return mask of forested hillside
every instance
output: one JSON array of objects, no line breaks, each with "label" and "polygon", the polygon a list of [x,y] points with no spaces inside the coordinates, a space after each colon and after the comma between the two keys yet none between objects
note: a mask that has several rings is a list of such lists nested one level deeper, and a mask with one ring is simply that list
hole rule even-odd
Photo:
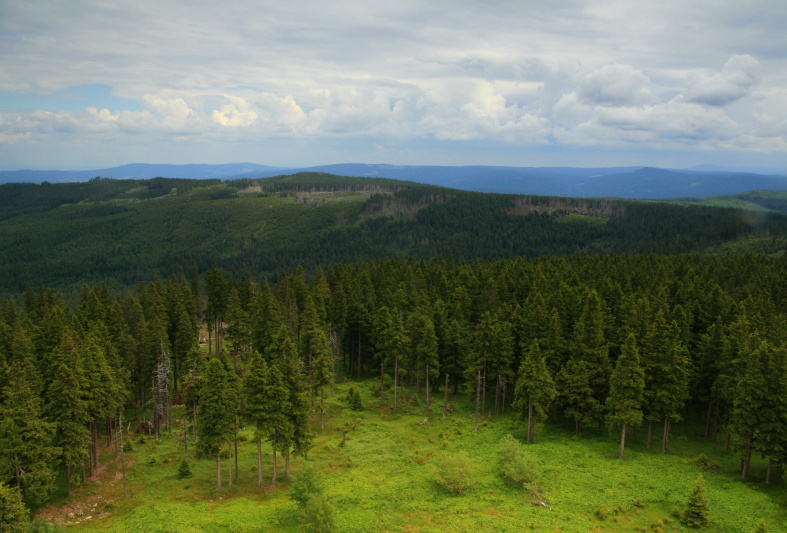
[{"label": "forested hillside", "polygon": [[169,179],[137,180],[96,179],[85,183],[59,184],[9,184],[0,186],[0,294],[11,295],[41,284],[58,290],[77,291],[82,284],[105,282],[116,290],[162,275],[202,274],[216,264],[233,277],[250,272],[273,279],[280,269],[327,267],[335,263],[386,257],[510,259],[551,254],[596,253],[704,253],[718,251],[784,253],[787,216],[773,213],[755,217],[745,210],[693,205],[473,193],[384,179],[347,178],[321,174],[301,174],[287,177],[236,181]]},{"label": "forested hillside", "polygon": [[[57,487],[56,472],[62,467],[70,495],[74,484],[87,483],[99,465],[100,443],[124,436],[118,421],[143,414],[155,439],[179,433],[185,456],[213,462],[217,490],[233,479],[221,480],[224,457],[237,457],[238,436],[244,426],[252,427],[258,460],[252,472],[261,486],[289,473],[290,455],[305,456],[326,426],[324,402],[338,377],[373,383],[366,405],[390,413],[445,414],[455,401],[475,406],[464,431],[485,431],[488,424],[514,411],[522,420],[521,441],[537,441],[546,422],[579,439],[603,439],[622,460],[634,436],[655,454],[671,452],[671,435],[692,419],[698,431],[690,437],[717,443],[716,453],[738,457],[741,482],[783,486],[787,416],[787,264],[782,257],[742,256],[626,256],[571,256],[491,261],[394,259],[338,264],[327,270],[282,272],[272,287],[263,276],[230,277],[216,267],[200,278],[170,277],[140,284],[131,292],[113,294],[104,286],[85,286],[73,312],[53,291],[28,289],[20,306],[9,298],[0,304],[0,465],[3,482],[19,489],[29,503],[46,501]],[[787,521],[777,502],[749,505],[735,498],[716,499],[712,531],[748,531],[763,517],[779,530]],[[338,481],[317,504],[345,531],[401,529],[407,494],[401,493],[385,527],[371,529],[351,519],[360,491],[331,506],[330,493],[341,490]],[[529,498],[560,510],[537,519],[566,531],[587,531],[566,514],[566,496],[546,479],[524,477]],[[640,505],[670,506],[676,500],[672,490],[661,491],[656,480],[640,480],[625,491],[639,495]],[[615,501],[606,494],[586,493],[575,513],[604,520],[598,502]],[[444,455],[461,458],[461,430],[442,435]],[[348,394],[348,409],[364,409],[357,392]],[[720,466],[706,457],[697,463],[712,475]],[[341,446],[360,423],[347,418]],[[182,404],[185,411],[173,430],[172,406]],[[674,519],[689,523],[693,513],[678,509]],[[421,464],[442,462],[414,451]],[[446,495],[437,493],[429,505],[436,510]],[[207,331],[200,350],[199,333],[203,321]],[[637,524],[637,511],[621,517]],[[262,443],[272,455],[262,463]],[[281,530],[278,519],[264,525]]]}]

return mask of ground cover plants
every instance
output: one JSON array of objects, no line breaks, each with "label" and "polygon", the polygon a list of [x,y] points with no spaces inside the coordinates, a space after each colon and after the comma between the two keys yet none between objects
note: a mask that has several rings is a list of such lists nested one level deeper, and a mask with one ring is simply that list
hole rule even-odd
[{"label": "ground cover plants", "polygon": [[[316,432],[315,445],[307,458],[293,458],[289,482],[281,477],[275,489],[270,487],[270,453],[265,454],[263,490],[256,487],[256,454],[251,427],[242,431],[238,460],[239,472],[231,487],[215,491],[215,464],[210,458],[189,461],[192,477],[180,478],[183,449],[177,438],[129,436],[135,447],[126,456],[129,495],[125,498],[112,447],[104,450],[102,475],[78,489],[75,501],[86,503],[75,517],[72,510],[79,504],[60,497],[38,512],[71,530],[122,532],[209,531],[221,532],[304,531],[307,525],[303,507],[292,492],[299,475],[313,475],[330,507],[337,532],[420,531],[424,532],[533,531],[587,532],[592,531],[691,531],[673,511],[684,508],[699,474],[703,474],[711,521],[705,532],[752,532],[763,519],[771,532],[787,528],[786,496],[782,482],[767,489],[762,484],[763,471],[754,471],[752,483],[739,483],[735,456],[714,450],[714,444],[695,437],[696,423],[673,436],[671,453],[664,455],[644,447],[641,434],[630,443],[625,461],[617,460],[617,442],[603,433],[574,436],[561,425],[548,424],[531,445],[522,445],[521,451],[538,467],[538,499],[530,487],[506,478],[500,463],[500,444],[512,438],[524,443],[527,427],[516,416],[483,417],[477,434],[473,431],[472,404],[459,402],[445,420],[439,413],[425,418],[422,409],[394,413],[390,408],[368,407],[362,411],[351,411],[342,398],[354,385],[368,406],[378,405],[370,388],[376,381],[337,384],[336,395],[327,397],[326,431]],[[439,483],[438,466],[443,456],[464,454],[472,464],[471,478],[461,495]],[[340,448],[344,421],[362,421]]]}]

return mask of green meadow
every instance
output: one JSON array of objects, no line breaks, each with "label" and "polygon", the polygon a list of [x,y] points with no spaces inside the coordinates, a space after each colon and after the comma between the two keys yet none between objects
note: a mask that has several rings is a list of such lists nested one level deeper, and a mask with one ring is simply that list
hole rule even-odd
[{"label": "green meadow", "polygon": [[[97,476],[79,489],[74,499],[58,498],[37,513],[70,530],[121,532],[279,532],[304,530],[299,507],[288,495],[291,483],[307,462],[316,472],[333,512],[337,532],[496,532],[689,531],[672,511],[683,506],[700,473],[704,475],[712,522],[705,532],[749,532],[764,518],[770,531],[787,531],[787,492],[781,479],[769,487],[764,486],[765,462],[753,460],[751,481],[741,483],[735,455],[720,452],[723,435],[719,435],[719,446],[692,435],[701,429],[688,423],[676,426],[667,455],[658,453],[658,438],[650,450],[643,447],[644,428],[630,442],[625,460],[617,460],[618,443],[603,432],[574,435],[561,425],[549,424],[525,450],[539,464],[539,492],[547,506],[539,505],[522,486],[505,480],[498,467],[496,447],[507,433],[524,442],[525,427],[511,414],[481,418],[476,434],[471,406],[460,397],[453,412],[442,418],[442,392],[437,393],[429,416],[420,408],[390,410],[391,394],[386,398],[388,407],[382,408],[369,389],[377,382],[371,379],[360,384],[365,411],[350,411],[342,399],[351,384],[337,384],[335,396],[328,397],[325,430],[320,431],[318,417],[314,422],[316,438],[308,458],[292,457],[289,482],[284,479],[284,459],[279,457],[279,483],[271,488],[271,447],[263,443],[265,488],[257,488],[256,448],[251,427],[240,432],[237,476],[228,488],[228,461],[224,461],[223,490],[215,492],[215,460],[190,458],[191,478],[178,478],[178,470],[184,454],[177,415],[172,437],[159,440],[128,434],[134,450],[125,454],[127,481],[125,497],[120,466],[113,446],[105,447],[103,467]],[[474,463],[473,484],[460,496],[436,483],[437,457],[464,450]],[[354,418],[362,421],[343,446],[340,426]]]}]

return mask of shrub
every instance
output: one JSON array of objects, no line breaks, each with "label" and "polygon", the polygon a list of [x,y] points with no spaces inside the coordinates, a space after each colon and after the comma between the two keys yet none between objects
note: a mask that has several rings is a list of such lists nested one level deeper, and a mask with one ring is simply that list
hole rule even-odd
[{"label": "shrub", "polygon": [[315,474],[314,468],[310,466],[306,466],[294,479],[290,488],[290,497],[298,503],[301,508],[305,508],[308,501],[312,496],[322,494],[322,489],[318,482],[318,478]]},{"label": "shrub", "polygon": [[499,462],[503,475],[510,480],[520,484],[534,482],[540,474],[538,466],[534,459],[526,454],[523,445],[508,433],[500,442],[498,449],[498,456]]},{"label": "shrub", "polygon": [[348,392],[347,400],[349,407],[353,410],[360,411],[364,409],[364,407],[359,393],[355,386],[351,386]]},{"label": "shrub", "polygon": [[608,513],[603,507],[598,507],[594,512],[598,519],[603,520],[607,519]]},{"label": "shrub", "polygon": [[305,503],[304,510],[303,519],[306,526],[306,530],[312,533],[332,533],[336,531],[336,527],[331,506],[323,494],[312,494]]},{"label": "shrub", "polygon": [[475,472],[475,466],[465,451],[461,451],[454,454],[443,454],[437,457],[435,464],[437,467],[437,482],[444,487],[460,495],[475,482],[473,476]]},{"label": "shrub", "polygon": [[192,476],[192,472],[189,463],[185,459],[179,464],[178,474],[177,478],[181,479],[188,478]]},{"label": "shrub", "polygon": [[0,482],[0,526],[3,532],[24,532],[28,526],[30,519],[27,509],[18,490],[14,487],[10,487]]},{"label": "shrub", "polygon": [[705,496],[705,490],[703,485],[704,479],[702,475],[699,475],[696,483],[687,501],[686,507],[681,516],[682,522],[687,526],[693,528],[704,528],[710,523],[708,499]]}]

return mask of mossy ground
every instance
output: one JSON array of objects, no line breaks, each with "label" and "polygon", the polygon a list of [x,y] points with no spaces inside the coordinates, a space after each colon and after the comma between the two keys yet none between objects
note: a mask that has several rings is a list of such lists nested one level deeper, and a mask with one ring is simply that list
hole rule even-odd
[{"label": "mossy ground", "polygon": [[[512,415],[482,419],[478,434],[474,432],[470,406],[457,403],[458,411],[442,419],[442,404],[436,401],[432,413],[392,411],[381,407],[363,382],[359,388],[367,410],[351,412],[340,399],[350,384],[338,384],[336,397],[329,397],[325,431],[318,431],[319,421],[315,416],[315,444],[307,459],[293,457],[290,476],[297,476],[305,460],[316,468],[334,512],[338,532],[462,532],[491,531],[496,532],[687,531],[672,514],[673,509],[684,504],[699,473],[704,472],[712,519],[708,532],[750,532],[764,518],[772,531],[787,531],[787,491],[781,479],[768,488],[763,483],[765,465],[761,460],[754,463],[751,482],[741,483],[736,467],[737,457],[716,451],[713,444],[691,435],[698,427],[676,424],[668,455],[644,447],[639,436],[630,440],[625,461],[617,460],[617,443],[603,432],[574,436],[560,425],[548,425],[527,450],[538,462],[542,471],[541,492],[550,508],[534,505],[528,492],[499,475],[495,448],[507,432],[523,440],[524,428]],[[271,458],[269,446],[264,445],[265,489],[256,488],[256,451],[251,429],[243,429],[239,449],[239,475],[227,489],[228,473],[226,460],[223,475],[225,489],[215,492],[215,461],[190,459],[192,478],[177,478],[184,448],[176,436],[160,439],[131,437],[135,449],[126,455],[128,493],[125,497],[113,446],[104,450],[104,465],[97,476],[79,489],[71,501],[61,495],[39,513],[74,530],[97,530],[113,532],[278,532],[302,530],[299,508],[289,497],[281,459],[278,487],[270,488]],[[477,465],[476,483],[460,497],[435,483],[434,458],[441,453],[465,450]],[[356,417],[363,421],[341,448],[341,424]],[[711,470],[697,463],[702,453],[719,465]]]}]

